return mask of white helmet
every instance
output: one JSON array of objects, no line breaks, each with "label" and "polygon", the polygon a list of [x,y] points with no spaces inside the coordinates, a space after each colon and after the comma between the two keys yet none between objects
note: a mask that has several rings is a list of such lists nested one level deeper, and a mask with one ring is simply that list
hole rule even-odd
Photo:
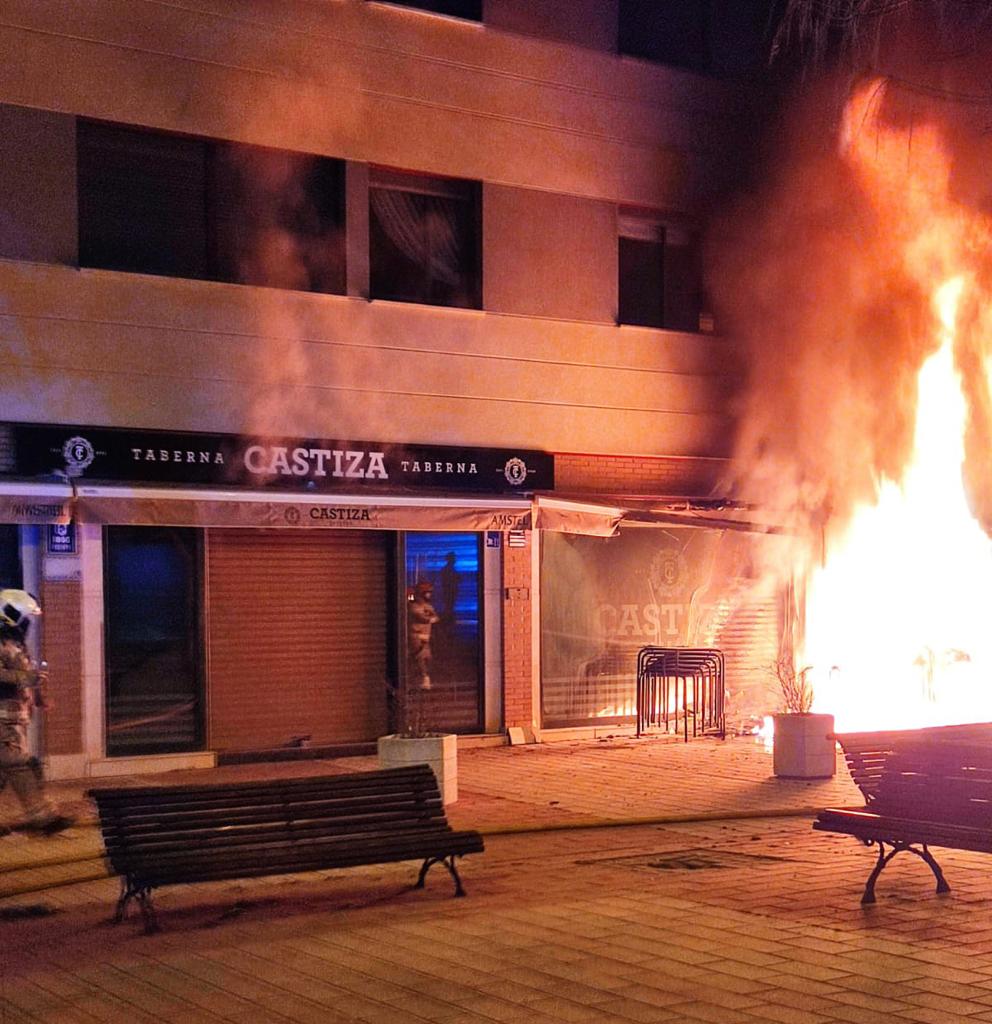
[{"label": "white helmet", "polygon": [[19,630],[26,635],[31,618],[42,615],[42,610],[36,598],[26,591],[15,589],[2,589],[0,593],[0,625]]}]

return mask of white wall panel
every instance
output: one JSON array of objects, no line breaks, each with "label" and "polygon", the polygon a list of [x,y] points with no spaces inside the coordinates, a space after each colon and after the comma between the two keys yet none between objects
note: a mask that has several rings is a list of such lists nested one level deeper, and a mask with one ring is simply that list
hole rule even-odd
[{"label": "white wall panel", "polygon": [[0,321],[0,348],[6,368],[0,391],[0,418],[235,432],[246,430],[366,439],[481,445],[514,444],[567,452],[681,455],[725,455],[729,422],[725,411],[732,378],[719,373],[719,343],[699,336],[464,311],[121,274],[0,262],[0,291],[7,299]]},{"label": "white wall panel", "polygon": [[[358,0],[330,0],[321,4],[268,3],[263,0],[219,0],[172,5],[139,0],[7,0],[0,9],[1,101],[144,125],[594,197],[683,207],[722,185],[729,163],[719,158],[740,122],[741,101],[725,85],[691,74],[580,47],[539,40],[470,23]],[[627,181],[637,184],[633,194],[622,191]]]}]

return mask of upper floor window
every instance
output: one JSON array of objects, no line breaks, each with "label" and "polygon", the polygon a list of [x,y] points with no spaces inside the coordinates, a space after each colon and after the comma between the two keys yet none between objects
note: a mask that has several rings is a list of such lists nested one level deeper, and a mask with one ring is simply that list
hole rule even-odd
[{"label": "upper floor window", "polygon": [[702,72],[709,70],[710,43],[708,25],[710,0],[619,0],[618,19],[618,50],[622,54]]},{"label": "upper floor window", "polygon": [[478,21],[482,21],[482,0],[387,0],[392,4],[400,6],[415,8],[430,12]]},{"label": "upper floor window", "polygon": [[481,307],[480,184],[473,181],[434,178],[373,168],[370,181],[370,281],[372,298],[396,300],[436,305],[475,308]]},{"label": "upper floor window", "polygon": [[80,265],[105,269],[333,293],[345,292],[344,187],[343,162],[332,159],[80,120],[77,137]]},{"label": "upper floor window", "polygon": [[693,230],[661,215],[643,211],[621,211],[619,216],[618,265],[618,317],[619,323],[697,332],[709,324],[703,309],[698,237]]}]

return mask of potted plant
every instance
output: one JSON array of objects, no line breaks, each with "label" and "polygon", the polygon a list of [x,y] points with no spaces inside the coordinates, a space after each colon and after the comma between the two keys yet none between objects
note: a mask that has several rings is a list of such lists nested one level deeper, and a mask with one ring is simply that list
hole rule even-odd
[{"label": "potted plant", "polygon": [[431,766],[437,778],[444,805],[457,801],[457,737],[453,734],[433,731],[426,727],[425,721],[429,720],[424,706],[429,704],[431,691],[418,688],[409,689],[401,704],[409,714],[401,717],[396,733],[379,737],[377,743],[379,765],[384,768],[393,768],[425,763]]},{"label": "potted plant", "polygon": [[812,712],[814,692],[810,677],[811,665],[797,670],[793,650],[787,647],[773,666],[783,699],[784,711],[773,715],[773,771],[776,776],[786,778],[828,778],[836,773],[836,744],[833,736],[834,720],[832,715]]},{"label": "potted plant", "polygon": [[396,723],[396,732],[379,738],[377,746],[380,767],[387,768],[426,763],[434,770],[444,805],[457,801],[457,738],[454,734],[441,732],[435,728],[434,689],[430,678],[432,628],[439,620],[431,602],[432,592],[430,585],[422,582],[417,584],[407,595],[407,670],[397,687],[389,689],[392,700],[391,717]]}]

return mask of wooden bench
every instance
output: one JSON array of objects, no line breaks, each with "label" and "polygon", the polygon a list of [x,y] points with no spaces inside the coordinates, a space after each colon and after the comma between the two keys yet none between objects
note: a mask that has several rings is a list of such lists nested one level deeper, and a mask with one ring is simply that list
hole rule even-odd
[{"label": "wooden bench", "polygon": [[454,858],[484,850],[482,835],[474,831],[454,831],[448,826],[435,774],[428,765],[318,777],[199,785],[91,789],[88,794],[97,806],[110,871],[121,876],[121,893],[114,920],[122,921],[132,898],[138,899],[147,932],[158,930],[150,891],[162,885],[290,873],[424,858],[415,887],[423,887],[428,870],[433,864],[443,864],[453,876],[456,896],[465,895]]},{"label": "wooden bench", "polygon": [[816,830],[852,835],[868,846],[878,846],[878,859],[868,878],[861,903],[875,903],[875,882],[883,869],[899,851],[912,852],[929,865],[935,877],[937,894],[951,891],[930,846],[992,853],[992,723],[975,724],[899,731],[837,734],[852,777],[865,797],[865,808],[828,808],[821,812],[812,826]]}]

